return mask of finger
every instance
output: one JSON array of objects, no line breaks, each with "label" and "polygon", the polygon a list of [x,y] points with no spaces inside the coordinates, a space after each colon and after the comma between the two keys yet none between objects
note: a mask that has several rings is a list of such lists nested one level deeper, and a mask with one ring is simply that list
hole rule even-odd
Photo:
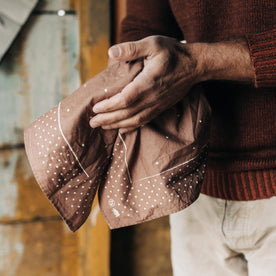
[{"label": "finger", "polygon": [[114,111],[118,109],[123,108],[122,104],[124,99],[123,98],[121,93],[119,93],[115,95],[108,99],[103,100],[95,104],[93,108],[93,112],[97,114],[98,113],[104,113]]},{"label": "finger", "polygon": [[154,82],[149,80],[151,79],[147,77],[143,77],[145,74],[142,72],[130,83],[119,93],[108,99],[101,101],[94,105],[93,110],[94,113],[105,113],[127,108],[134,104],[136,102],[138,102],[145,93],[150,90],[154,83]]},{"label": "finger", "polygon": [[128,61],[135,60],[142,57],[145,57],[151,54],[152,50],[149,43],[150,43],[150,39],[154,39],[152,38],[146,38],[141,40],[128,42],[123,43],[112,46],[108,51],[109,57],[117,60],[124,61]]},{"label": "finger", "polygon": [[107,125],[102,126],[103,129],[135,129],[144,125],[151,121],[156,115],[155,112],[155,107],[150,107],[146,109],[145,109],[131,117],[121,121],[117,122],[113,124]]},{"label": "finger", "polygon": [[140,110],[146,108],[140,104],[142,103],[138,103],[126,109],[117,110],[112,112],[102,113],[95,116],[91,119],[89,123],[92,128],[98,127],[100,126],[113,124],[117,122],[121,121],[133,116],[134,115],[140,111]]},{"label": "finger", "polygon": [[94,113],[104,113],[118,110],[126,108],[133,104],[137,100],[138,96],[138,94],[135,87],[134,87],[132,83],[128,84],[129,88],[126,92],[126,90],[124,90],[108,99],[101,101],[94,105],[93,110]]}]

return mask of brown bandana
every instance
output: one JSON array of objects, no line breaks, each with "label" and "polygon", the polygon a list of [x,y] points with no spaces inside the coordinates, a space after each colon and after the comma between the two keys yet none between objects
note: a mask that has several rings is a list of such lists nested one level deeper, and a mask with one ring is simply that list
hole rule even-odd
[{"label": "brown bandana", "polygon": [[109,62],[108,68],[90,80],[68,97],[38,119],[25,130],[25,144],[28,157],[35,176],[42,190],[59,212],[72,231],[76,231],[86,220],[90,212],[95,195],[98,189],[99,205],[108,225],[112,229],[135,224],[150,220],[182,210],[195,201],[199,195],[205,169],[210,113],[210,108],[205,98],[198,87],[194,88],[185,98],[176,105],[163,113],[150,123],[130,133],[122,135],[116,130],[104,130],[100,128],[92,129],[88,124],[93,115],[92,109],[94,104],[119,92],[142,70],[142,62],[129,63]]}]

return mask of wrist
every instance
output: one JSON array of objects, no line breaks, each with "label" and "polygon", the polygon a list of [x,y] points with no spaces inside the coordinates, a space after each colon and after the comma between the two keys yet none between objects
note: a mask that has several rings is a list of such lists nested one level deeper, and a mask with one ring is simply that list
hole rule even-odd
[{"label": "wrist", "polygon": [[203,81],[212,80],[231,80],[236,81],[249,82],[254,83],[254,72],[247,44],[245,40],[238,40],[236,41],[232,41],[212,43],[196,43],[192,44],[193,52],[196,56],[197,64],[197,73],[199,82]]}]

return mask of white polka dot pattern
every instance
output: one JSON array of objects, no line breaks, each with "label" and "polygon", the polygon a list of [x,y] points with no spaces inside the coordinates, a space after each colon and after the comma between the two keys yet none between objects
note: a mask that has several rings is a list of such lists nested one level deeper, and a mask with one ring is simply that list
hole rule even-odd
[{"label": "white polka dot pattern", "polygon": [[123,144],[118,138],[112,153],[112,161],[105,177],[106,181],[100,192],[102,203],[105,206],[104,213],[106,219],[111,228],[117,228],[114,224],[112,216],[119,219],[120,227],[129,225],[149,220],[159,217],[161,212],[164,215],[178,211],[190,205],[198,197],[205,172],[207,149],[207,145],[202,149],[201,153],[193,158],[157,174],[143,178],[139,180],[130,181],[129,174],[131,175],[131,170],[125,162],[125,149]]},{"label": "white polka dot pattern", "polygon": [[[100,177],[102,173],[99,166],[90,178],[82,166],[75,153],[66,139],[59,124],[59,105],[42,116],[33,124],[34,134],[32,138],[32,150],[38,153],[37,160],[40,164],[36,164],[39,168],[39,170],[45,172],[45,179],[47,183],[47,186],[41,186],[42,190],[46,193],[49,198],[62,214],[65,212],[72,217],[86,214],[87,217],[90,212],[91,207],[97,188],[100,183]],[[70,113],[70,108],[65,111]],[[84,144],[81,145],[83,148]]]},{"label": "white polka dot pattern", "polygon": [[[121,64],[115,63],[113,68],[101,73],[89,81],[59,104],[36,120],[25,132],[24,136],[26,151],[35,176],[40,187],[59,212],[72,231],[76,231],[85,221],[89,215],[94,198],[98,190],[100,208],[107,222],[111,229],[134,224],[153,219],[179,211],[191,204],[196,200],[200,192],[201,184],[204,176],[207,151],[210,110],[206,101],[201,93],[193,93],[186,97],[174,107],[160,115],[153,121],[142,128],[122,136],[115,130],[105,131],[100,128],[92,129],[89,125],[93,104],[100,100],[118,93],[125,85],[136,76],[141,66],[136,67],[132,64]],[[124,78],[126,83],[121,83]]]}]

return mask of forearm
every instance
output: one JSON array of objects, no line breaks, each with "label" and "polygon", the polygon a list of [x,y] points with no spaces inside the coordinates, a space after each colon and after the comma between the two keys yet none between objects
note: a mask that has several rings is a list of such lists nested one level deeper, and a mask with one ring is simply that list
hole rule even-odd
[{"label": "forearm", "polygon": [[138,41],[119,44],[109,49],[109,55],[112,59],[123,62],[128,61],[133,61],[142,58],[143,62],[143,69],[121,92],[110,98],[98,103],[94,106],[93,110],[97,115],[91,120],[90,124],[93,128],[100,126],[105,129],[119,129],[121,133],[130,131],[149,122],[162,112],[175,104],[183,98],[190,90],[192,86],[203,81],[212,80],[230,80],[254,83],[254,72],[246,42],[241,41],[223,42],[210,44],[206,43],[195,43],[181,44],[175,39],[162,36],[152,36]]},{"label": "forearm", "polygon": [[246,40],[239,40],[235,41],[231,41],[214,43],[196,43],[189,46],[187,43],[187,45],[190,49],[192,56],[196,57],[198,72],[199,76],[198,81],[214,80],[230,80],[235,81],[246,82],[254,84],[254,69],[251,60],[248,47]]}]

